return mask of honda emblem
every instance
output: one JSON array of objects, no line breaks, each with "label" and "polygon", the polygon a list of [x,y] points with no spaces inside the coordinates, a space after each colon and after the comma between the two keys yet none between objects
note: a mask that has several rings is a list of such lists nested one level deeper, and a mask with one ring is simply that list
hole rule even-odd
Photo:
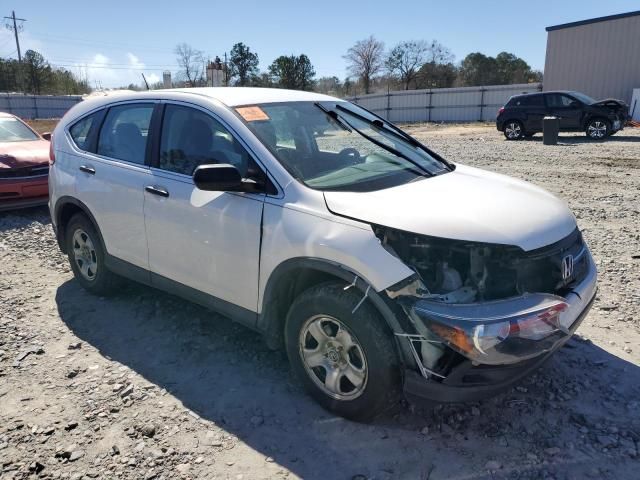
[{"label": "honda emblem", "polygon": [[561,272],[563,281],[566,281],[572,277],[574,272],[574,259],[573,255],[568,255],[563,258],[561,264]]}]

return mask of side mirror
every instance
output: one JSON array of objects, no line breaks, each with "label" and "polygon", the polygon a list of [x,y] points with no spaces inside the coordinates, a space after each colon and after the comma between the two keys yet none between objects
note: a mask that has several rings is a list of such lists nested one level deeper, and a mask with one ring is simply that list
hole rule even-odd
[{"label": "side mirror", "polygon": [[193,177],[194,183],[198,189],[206,191],[219,191],[250,192],[257,193],[264,192],[264,185],[253,180],[249,179],[243,179],[240,173],[236,167],[230,164],[207,164],[198,166],[194,172]]},{"label": "side mirror", "polygon": [[51,141],[52,133],[50,132],[45,132],[41,134],[41,136],[42,138],[48,141]]},{"label": "side mirror", "polygon": [[242,178],[239,171],[235,166],[228,164],[208,164],[198,166],[193,174],[193,181],[198,189],[206,191],[238,191],[242,190]]}]

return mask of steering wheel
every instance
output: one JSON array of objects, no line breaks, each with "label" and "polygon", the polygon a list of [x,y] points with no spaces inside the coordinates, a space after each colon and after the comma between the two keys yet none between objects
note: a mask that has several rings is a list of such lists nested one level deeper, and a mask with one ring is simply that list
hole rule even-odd
[{"label": "steering wheel", "polygon": [[352,165],[353,164],[357,164],[362,159],[358,150],[352,147],[347,147],[349,148],[345,148],[338,153],[339,157],[344,158],[351,160]]}]

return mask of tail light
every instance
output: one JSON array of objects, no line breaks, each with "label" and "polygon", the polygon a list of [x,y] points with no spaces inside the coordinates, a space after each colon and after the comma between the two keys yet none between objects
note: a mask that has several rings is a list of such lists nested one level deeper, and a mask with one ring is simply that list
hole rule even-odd
[{"label": "tail light", "polygon": [[498,115],[502,114],[504,112],[505,108],[503,107],[501,107],[498,112]]},{"label": "tail light", "polygon": [[49,156],[49,165],[53,165],[55,163],[55,159],[54,142],[53,144],[54,140],[53,135],[51,135],[50,143]]}]

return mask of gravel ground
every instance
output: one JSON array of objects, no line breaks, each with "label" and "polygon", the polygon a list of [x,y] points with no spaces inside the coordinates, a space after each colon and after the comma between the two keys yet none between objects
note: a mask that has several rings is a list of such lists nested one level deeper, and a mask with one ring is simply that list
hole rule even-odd
[{"label": "gravel ground", "polygon": [[256,334],[189,303],[131,283],[121,294],[109,299],[90,296],[73,280],[66,260],[56,247],[46,208],[0,214],[0,477],[160,479],[186,478],[433,479],[451,478],[568,479],[605,479],[638,478],[640,449],[640,131],[629,129],[599,144],[577,135],[562,136],[560,146],[543,146],[540,138],[508,143],[491,126],[416,126],[409,130],[451,160],[528,179],[565,198],[576,214],[597,261],[601,286],[594,308],[575,336],[548,364],[513,390],[484,402],[428,408],[406,405],[366,426],[327,415],[292,382],[283,353],[268,351]]}]

